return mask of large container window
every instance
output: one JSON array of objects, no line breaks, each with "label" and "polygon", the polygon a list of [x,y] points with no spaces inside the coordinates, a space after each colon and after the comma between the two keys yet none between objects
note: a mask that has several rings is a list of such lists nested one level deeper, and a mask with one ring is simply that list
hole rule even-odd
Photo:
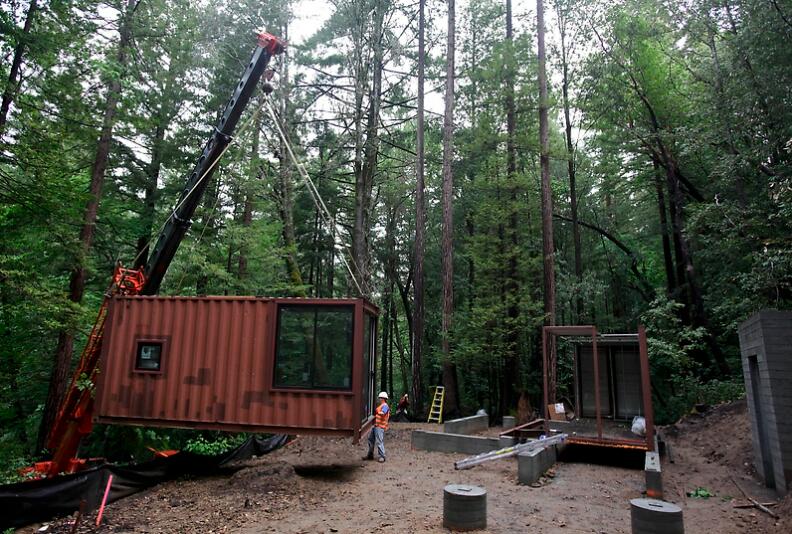
[{"label": "large container window", "polygon": [[293,387],[313,389],[351,389],[353,333],[353,306],[314,306],[280,305],[278,311],[277,342],[276,348],[275,387]]},{"label": "large container window", "polygon": [[139,341],[137,345],[135,369],[141,371],[161,371],[162,342]]}]

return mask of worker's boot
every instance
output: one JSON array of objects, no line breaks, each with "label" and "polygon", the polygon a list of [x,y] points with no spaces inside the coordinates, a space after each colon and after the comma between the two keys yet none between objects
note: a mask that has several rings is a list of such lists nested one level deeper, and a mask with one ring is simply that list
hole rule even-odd
[{"label": "worker's boot", "polygon": [[374,459],[373,454],[369,454],[367,455],[362,457],[362,460],[367,461],[375,460]]},{"label": "worker's boot", "polygon": [[379,463],[383,463],[387,460],[383,457],[379,457],[378,460]]}]

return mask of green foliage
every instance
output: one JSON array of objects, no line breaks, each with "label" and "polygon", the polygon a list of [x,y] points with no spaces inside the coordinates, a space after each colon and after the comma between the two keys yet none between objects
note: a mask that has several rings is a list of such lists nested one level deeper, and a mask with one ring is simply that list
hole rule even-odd
[{"label": "green foliage", "polygon": [[28,458],[20,456],[13,457],[9,456],[3,463],[3,467],[0,471],[0,484],[12,484],[34,479],[37,475],[35,473],[21,474],[21,470],[31,466],[32,462]]},{"label": "green foliage", "polygon": [[704,332],[702,328],[684,327],[679,316],[682,306],[678,303],[659,296],[642,316],[642,320],[646,326],[656,421],[660,424],[670,424],[689,412],[694,405],[701,403],[711,405],[739,399],[744,396],[744,384],[741,377],[714,378],[706,381],[699,377],[700,364],[696,360],[696,354],[707,349],[703,342]]},{"label": "green foliage", "polygon": [[188,440],[182,450],[201,455],[212,456],[219,455],[229,451],[241,445],[247,438],[247,434],[237,434],[216,433],[209,435],[201,435],[193,439]]},{"label": "green foliage", "polygon": [[700,499],[707,499],[716,495],[706,488],[702,487],[698,487],[691,491],[685,492],[688,497]]}]

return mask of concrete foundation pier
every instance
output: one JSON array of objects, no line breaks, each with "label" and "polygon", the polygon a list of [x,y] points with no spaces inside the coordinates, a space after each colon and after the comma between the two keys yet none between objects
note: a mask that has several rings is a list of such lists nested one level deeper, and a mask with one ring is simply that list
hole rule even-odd
[{"label": "concrete foundation pier", "polygon": [[554,465],[557,459],[557,447],[554,445],[537,450],[525,452],[518,454],[518,482],[521,484],[530,485],[538,481],[550,467]]},{"label": "concrete foundation pier", "polygon": [[413,448],[421,450],[440,452],[458,453],[472,455],[499,449],[499,439],[494,437],[487,437],[471,436],[460,434],[454,434],[417,430],[413,430],[411,437],[411,444]]}]

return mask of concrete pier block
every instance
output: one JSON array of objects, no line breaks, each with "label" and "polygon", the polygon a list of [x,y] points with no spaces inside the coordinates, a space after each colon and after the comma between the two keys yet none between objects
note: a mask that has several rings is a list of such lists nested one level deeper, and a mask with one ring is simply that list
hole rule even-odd
[{"label": "concrete pier block", "polygon": [[485,414],[483,415],[478,415],[447,421],[444,424],[444,432],[454,434],[472,434],[478,432],[486,431],[489,426],[489,416]]},{"label": "concrete pier block", "polygon": [[646,494],[649,498],[662,500],[663,496],[663,492],[662,477],[659,452],[646,452],[645,461],[645,472]]},{"label": "concrete pier block", "polygon": [[414,449],[439,452],[459,453],[473,455],[500,449],[499,439],[494,437],[484,437],[416,430],[411,434],[411,444]]},{"label": "concrete pier block", "polygon": [[516,425],[516,417],[512,416],[503,416],[503,428],[506,429],[510,429],[515,427]]},{"label": "concrete pier block", "polygon": [[541,476],[551,467],[555,464],[557,457],[557,451],[555,446],[550,446],[543,449],[520,453],[518,456],[518,482],[521,484],[532,484],[538,481]]},{"label": "concrete pier block", "polygon": [[443,526],[453,531],[465,531],[486,529],[487,523],[487,508],[486,491],[483,487],[458,484],[450,484],[444,487]]},{"label": "concrete pier block", "polygon": [[682,509],[675,504],[653,499],[645,499],[639,498],[630,500],[632,534],[685,534]]}]

